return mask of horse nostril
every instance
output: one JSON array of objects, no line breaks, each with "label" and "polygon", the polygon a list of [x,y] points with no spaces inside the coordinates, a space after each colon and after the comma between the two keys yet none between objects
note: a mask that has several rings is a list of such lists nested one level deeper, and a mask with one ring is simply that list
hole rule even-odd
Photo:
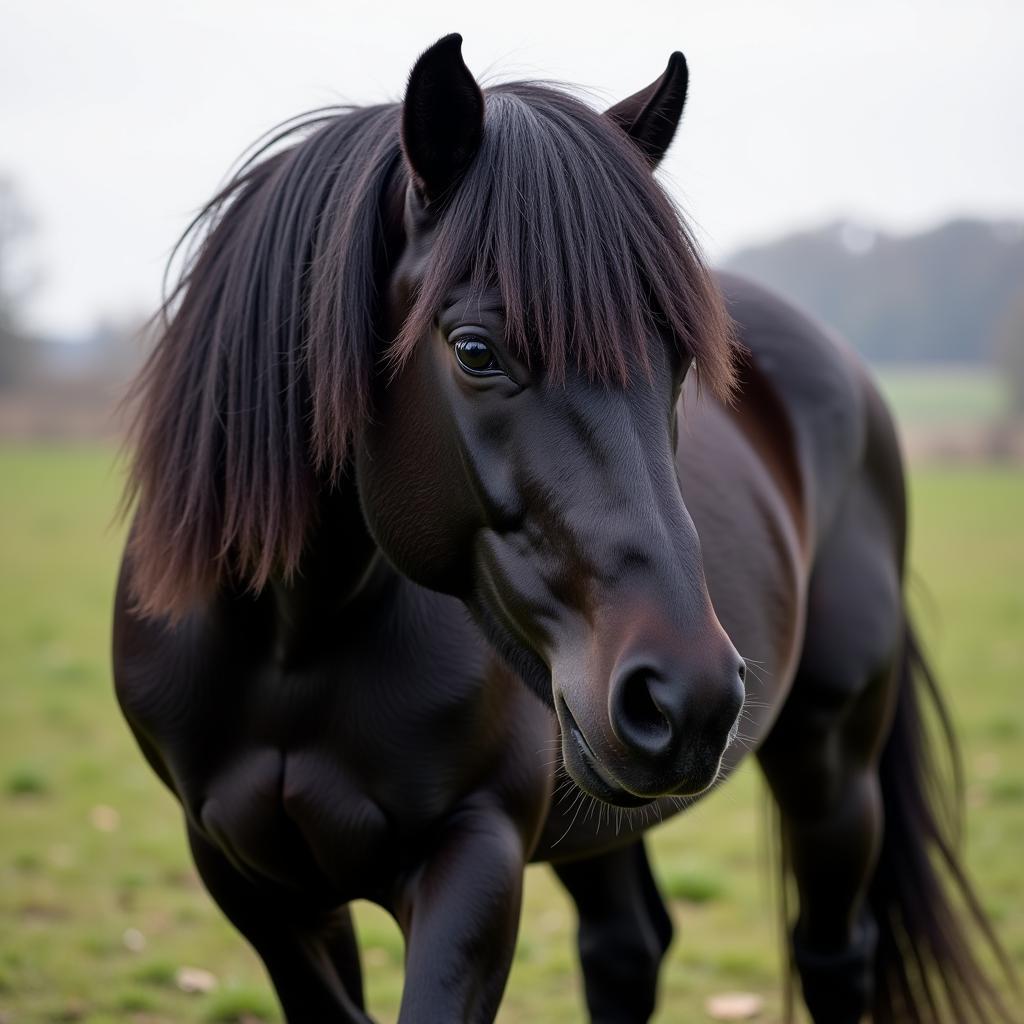
[{"label": "horse nostril", "polygon": [[647,666],[639,666],[627,672],[613,684],[611,721],[614,732],[624,744],[652,756],[659,756],[671,742],[674,727],[654,695],[652,686],[661,680],[656,671]]},{"label": "horse nostril", "polygon": [[746,664],[744,660],[740,659],[738,669],[738,673],[741,683],[745,683],[747,672],[747,668]]}]

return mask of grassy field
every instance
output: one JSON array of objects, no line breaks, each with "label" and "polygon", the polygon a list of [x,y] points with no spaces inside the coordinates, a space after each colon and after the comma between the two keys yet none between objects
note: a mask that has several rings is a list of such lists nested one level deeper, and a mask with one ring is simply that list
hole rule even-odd
[{"label": "grassy field", "polygon": [[877,367],[874,374],[883,392],[905,425],[915,427],[955,424],[979,424],[993,421],[1008,412],[1011,397],[1006,383],[993,368],[985,366],[940,365],[925,367],[916,365]]},{"label": "grassy field", "polygon": [[[108,525],[119,485],[107,449],[0,449],[0,813],[0,1021],[252,1022],[277,1020],[276,1007],[259,965],[202,892],[187,859],[178,810],[138,755],[112,699],[108,665],[109,615],[121,531]],[[968,779],[969,861],[985,901],[1014,959],[1024,967],[1024,719],[1024,475],[1006,469],[925,472],[914,477],[913,561],[922,582],[911,592],[963,738]],[[780,1019],[778,930],[766,857],[768,835],[757,773],[747,769],[704,806],[654,833],[655,862],[678,928],[664,978],[659,1021],[702,1020],[708,995],[738,989],[765,997],[764,1022]],[[544,869],[531,869],[520,941],[501,1021],[536,1024],[581,1020],[567,902]],[[383,914],[369,907],[358,910],[371,1006],[381,1021],[393,1020],[400,988],[401,948],[397,931]],[[175,982],[181,966],[203,967],[218,981],[212,992],[187,995]]]}]

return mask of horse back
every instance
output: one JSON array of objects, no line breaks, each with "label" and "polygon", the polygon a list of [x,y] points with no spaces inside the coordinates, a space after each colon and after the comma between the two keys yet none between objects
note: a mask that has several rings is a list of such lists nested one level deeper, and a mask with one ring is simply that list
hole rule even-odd
[{"label": "horse back", "polygon": [[756,416],[763,443],[782,468],[777,475],[794,494],[795,515],[804,518],[802,529],[811,554],[827,535],[852,484],[859,479],[876,492],[902,537],[904,528],[903,473],[893,420],[861,359],[843,339],[781,296],[741,276],[724,272],[717,275],[742,348],[740,416],[744,405],[772,406],[772,414]]}]

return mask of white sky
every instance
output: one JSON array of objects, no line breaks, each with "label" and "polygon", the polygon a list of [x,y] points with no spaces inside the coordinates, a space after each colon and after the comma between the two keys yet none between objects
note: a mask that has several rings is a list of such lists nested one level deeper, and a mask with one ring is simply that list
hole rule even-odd
[{"label": "white sky", "polygon": [[301,110],[341,100],[365,102],[399,98],[412,61],[425,46],[450,30],[463,33],[466,59],[477,75],[554,78],[587,86],[611,101],[636,90],[660,74],[671,49],[683,49],[691,68],[691,88],[684,124],[665,165],[667,183],[688,212],[712,257],[779,232],[839,216],[856,216],[892,229],[913,229],[959,213],[1024,216],[1024,0],[702,0],[547,2],[400,2],[220,0],[0,0],[0,173],[11,174],[36,223],[32,256],[45,275],[30,308],[35,327],[76,334],[99,315],[148,310],[156,302],[163,264],[175,238],[242,150],[267,127]]}]

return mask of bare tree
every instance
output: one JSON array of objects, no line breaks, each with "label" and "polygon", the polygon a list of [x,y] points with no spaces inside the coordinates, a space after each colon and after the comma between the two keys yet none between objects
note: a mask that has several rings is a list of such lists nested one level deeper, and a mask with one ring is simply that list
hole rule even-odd
[{"label": "bare tree", "polygon": [[0,392],[14,389],[23,377],[29,357],[28,340],[21,316],[21,310],[27,295],[29,285],[18,263],[18,247],[31,231],[31,221],[20,201],[12,180],[0,174]]},{"label": "bare tree", "polygon": [[1012,410],[1016,415],[1024,414],[1024,282],[1011,299],[1001,319],[996,340],[996,355],[1010,391]]}]

